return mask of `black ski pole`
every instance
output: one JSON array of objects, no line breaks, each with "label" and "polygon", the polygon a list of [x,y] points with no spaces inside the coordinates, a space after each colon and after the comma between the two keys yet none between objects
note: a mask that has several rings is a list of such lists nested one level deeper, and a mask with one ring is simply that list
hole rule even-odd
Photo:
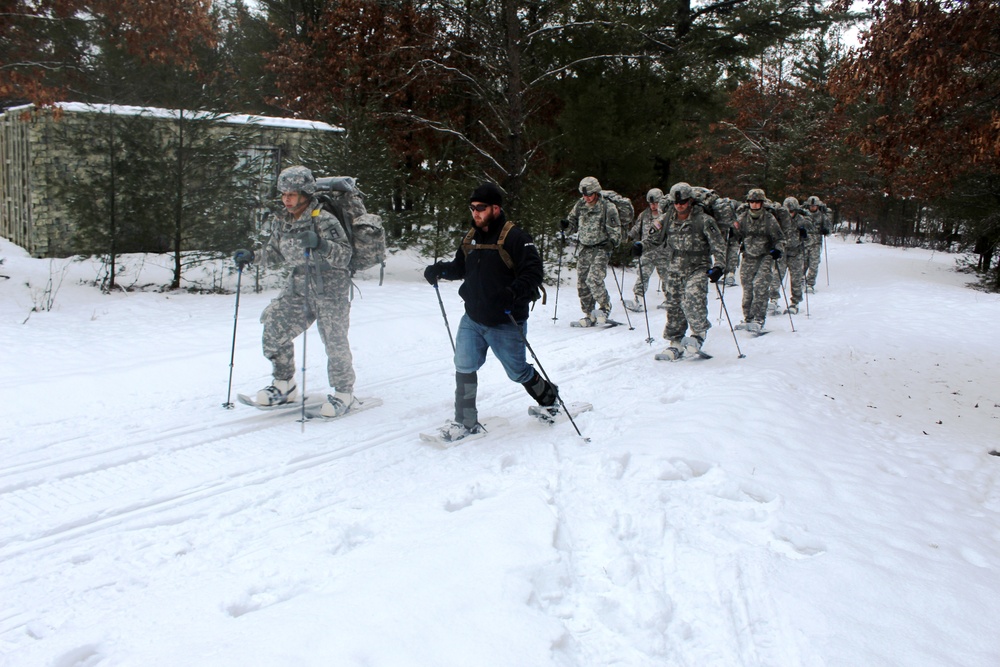
[{"label": "black ski pole", "polygon": [[638,263],[639,279],[643,287],[642,299],[643,309],[647,331],[647,337],[646,342],[651,345],[654,341],[650,330],[648,314],[648,310],[646,302],[646,296],[648,285],[646,278],[643,272],[642,255],[640,254],[637,258]]},{"label": "black ski pole", "polygon": [[735,331],[728,313],[728,309],[726,308],[724,298],[717,282],[715,284],[716,288],[719,295],[722,306],[738,352],[738,358],[745,358],[746,355],[741,352],[735,332]]},{"label": "black ski pole", "polygon": [[563,256],[565,248],[565,233],[561,230],[559,233],[559,244],[557,274],[557,286],[552,321],[555,322],[557,320],[558,300],[561,283],[561,268]]},{"label": "black ski pole", "polygon": [[[522,326],[518,324],[514,317],[512,316],[511,311],[507,310],[506,313],[511,321],[518,330],[527,349],[538,366],[538,370],[544,379],[555,388],[557,386],[551,380],[546,372],[537,356],[534,352],[524,333]],[[577,433],[586,442],[590,442],[590,439],[583,436],[576,424],[574,419],[557,388],[556,391],[556,397],[566,414]]]},{"label": "black ski pole", "polygon": [[303,326],[302,357],[301,418],[301,431],[303,434],[306,420],[306,383],[307,347],[308,329],[310,324],[309,319],[309,284],[311,276],[311,269],[312,265],[310,249],[305,247],[305,256],[306,260],[305,267],[304,308],[303,313],[304,317]]},{"label": "black ski pole", "polygon": [[774,270],[778,272],[779,286],[786,305],[786,313],[788,316],[790,321],[792,332],[796,332],[794,325],[794,321],[789,306],[789,302],[787,297],[787,293],[784,286],[784,282],[780,267],[777,259],[774,259]]},{"label": "black ski pole", "polygon": [[254,259],[254,254],[252,250],[240,249],[234,255],[234,261],[236,262],[238,275],[237,280],[233,333],[229,371],[229,378],[226,401],[222,406],[227,409],[233,409],[234,405],[231,401],[231,393],[234,364],[235,347],[241,287],[241,280],[244,267],[251,264]]},{"label": "black ski pole", "polygon": [[[623,292],[619,281],[617,275],[613,266],[611,266],[611,272],[615,280],[616,284],[620,297],[621,304],[624,311],[629,328],[629,330],[634,330],[634,326],[631,325],[630,318],[628,314],[628,309],[624,302]],[[624,266],[623,268],[623,276],[624,274]]]},{"label": "black ski pole", "polygon": [[456,350],[455,344],[450,329],[450,327],[437,282],[432,285],[434,287],[445,324],[449,336],[449,340],[454,353]]},{"label": "black ski pole", "polygon": [[829,273],[829,262],[827,250],[827,245],[825,240],[826,236],[823,234],[822,239],[824,258],[825,269],[826,273],[826,284],[828,288],[830,284]]},{"label": "black ski pole", "polygon": [[802,292],[804,296],[806,305],[806,315],[808,319],[810,317],[809,302],[808,295],[808,291],[804,275],[803,276],[801,281],[802,283]]},{"label": "black ski pole", "polygon": [[[721,279],[723,283],[720,293],[720,301],[724,301],[724,293],[726,285],[731,247],[732,228],[730,228],[727,234],[726,241],[725,270]],[[717,323],[721,322],[722,314],[722,306],[720,306],[720,312],[717,319]]]}]

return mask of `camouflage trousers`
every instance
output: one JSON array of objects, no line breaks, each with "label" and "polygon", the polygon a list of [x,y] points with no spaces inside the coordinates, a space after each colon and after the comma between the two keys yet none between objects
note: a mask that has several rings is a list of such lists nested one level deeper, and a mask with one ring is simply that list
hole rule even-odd
[{"label": "camouflage trousers", "polygon": [[777,263],[773,278],[770,296],[772,300],[782,299],[781,289],[786,271],[790,274],[790,290],[791,296],[790,305],[798,305],[803,299],[804,261],[805,257],[803,251],[799,250],[786,252]]},{"label": "camouflage trousers", "polygon": [[660,280],[660,291],[666,292],[665,282],[669,267],[669,255],[664,252],[650,252],[642,254],[639,258],[637,277],[633,287],[633,292],[636,302],[640,302],[646,293],[651,276],[655,270]]},{"label": "camouflage trousers", "polygon": [[680,341],[689,327],[693,335],[704,338],[711,327],[707,313],[708,278],[706,274],[706,267],[681,267],[671,266],[666,278],[666,288],[667,316],[663,336],[667,341]]},{"label": "camouflage trousers", "polygon": [[766,318],[768,299],[772,283],[775,262],[770,255],[766,254],[754,257],[744,254],[740,272],[740,280],[743,289],[742,308],[745,322],[751,322],[755,321],[763,325]]},{"label": "camouflage trousers", "polygon": [[605,282],[610,254],[610,248],[599,245],[597,246],[580,246],[577,259],[578,282],[577,287],[582,311],[589,315],[597,306],[609,313],[611,308],[610,298],[605,286]]},{"label": "camouflage trousers", "polygon": [[731,275],[735,276],[740,263],[740,251],[739,253],[740,240],[734,233],[728,241],[725,271],[725,275]]},{"label": "camouflage trousers", "polygon": [[263,331],[262,344],[264,356],[272,362],[274,379],[291,380],[295,371],[294,348],[293,340],[315,322],[326,350],[329,385],[337,391],[348,393],[353,392],[355,376],[348,336],[350,313],[350,278],[346,271],[323,271],[320,277],[321,293],[315,280],[309,283],[308,315],[306,311],[307,302],[302,276],[294,276],[292,285],[287,288],[266,307],[262,314]]},{"label": "camouflage trousers", "polygon": [[810,244],[806,246],[805,269],[805,274],[806,284],[810,287],[815,287],[816,280],[821,260],[823,248],[823,242],[817,244]]}]

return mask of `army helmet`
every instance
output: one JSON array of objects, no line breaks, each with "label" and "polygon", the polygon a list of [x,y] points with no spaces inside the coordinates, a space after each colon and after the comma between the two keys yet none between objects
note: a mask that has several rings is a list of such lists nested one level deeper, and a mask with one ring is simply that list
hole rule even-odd
[{"label": "army helmet", "polygon": [[279,174],[277,182],[277,188],[279,193],[292,192],[300,192],[309,195],[316,193],[316,182],[311,170],[303,166],[293,166],[285,169]]},{"label": "army helmet", "polygon": [[595,177],[589,176],[581,179],[579,186],[579,192],[583,195],[588,195],[598,193],[602,190],[600,183]]},{"label": "army helmet", "polygon": [[757,201],[762,202],[766,202],[767,198],[765,193],[763,189],[758,188],[754,188],[749,190],[746,197],[746,201],[749,202]]},{"label": "army helmet", "polygon": [[693,189],[687,182],[678,182],[671,187],[670,192],[670,198],[674,203],[694,198]]},{"label": "army helmet", "polygon": [[820,206],[823,204],[817,196],[810,196],[806,201],[806,206]]},{"label": "army helmet", "polygon": [[652,188],[647,192],[646,197],[646,201],[651,204],[654,203],[659,204],[664,196],[663,192],[658,188]]},{"label": "army helmet", "polygon": [[797,211],[800,207],[799,201],[794,197],[789,196],[783,202],[783,206],[790,211]]}]

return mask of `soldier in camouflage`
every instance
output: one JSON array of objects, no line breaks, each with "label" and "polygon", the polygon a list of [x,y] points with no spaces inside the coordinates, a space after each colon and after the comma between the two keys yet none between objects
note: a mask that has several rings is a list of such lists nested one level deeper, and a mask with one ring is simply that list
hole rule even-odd
[{"label": "soldier in camouflage", "polygon": [[817,196],[810,196],[806,201],[806,206],[812,222],[813,232],[809,234],[805,244],[806,282],[806,289],[811,293],[815,293],[815,285],[821,260],[823,245],[825,236],[829,235],[831,228],[831,217],[826,206]]},{"label": "soldier in camouflage", "polygon": [[626,303],[626,307],[639,312],[646,309],[645,296],[650,277],[655,269],[660,280],[661,290],[665,292],[664,283],[670,259],[667,245],[658,245],[651,240],[652,234],[661,229],[665,215],[661,210],[661,202],[664,198],[663,192],[656,187],[647,191],[646,200],[649,206],[638,215],[627,236],[633,242],[632,255],[639,259],[639,271],[633,287],[634,300]]},{"label": "soldier in camouflage", "polygon": [[620,244],[621,228],[617,207],[601,195],[601,185],[595,177],[585,177],[579,184],[581,199],[577,201],[566,219],[562,221],[563,229],[577,234],[578,246],[577,268],[578,274],[578,293],[584,317],[578,322],[582,326],[587,327],[606,323],[611,311],[611,301],[605,285],[608,264],[612,251]]},{"label": "soldier in camouflage", "polygon": [[791,298],[787,311],[794,315],[799,312],[798,304],[803,301],[804,261],[804,242],[808,235],[806,216],[800,212],[799,201],[794,197],[787,197],[782,205],[788,214],[778,218],[784,238],[784,254],[776,263],[772,288],[772,297],[775,293],[779,294],[786,270],[789,274]]},{"label": "soldier in camouflage", "polygon": [[[663,337],[670,342],[664,351],[656,355],[657,360],[676,360],[686,353],[693,355],[699,354],[710,326],[707,314],[708,281],[715,283],[723,276],[726,246],[714,219],[695,205],[693,189],[686,183],[677,183],[671,189],[672,210],[668,212],[662,228],[651,235],[651,240],[667,244],[671,256],[666,279],[667,316]],[[691,336],[684,336],[690,327]]]},{"label": "soldier in camouflage", "polygon": [[749,191],[746,200],[749,208],[742,211],[736,223],[743,247],[743,254],[740,278],[743,289],[742,303],[744,322],[737,326],[758,335],[762,332],[767,313],[768,298],[772,283],[774,264],[783,256],[784,238],[780,225],[772,214],[763,208],[767,199],[763,189],[754,188]]},{"label": "soldier in camouflage", "polygon": [[736,286],[735,274],[739,265],[739,236],[735,229],[736,215],[735,206],[730,199],[721,197],[713,190],[703,187],[697,186],[692,188],[696,201],[703,207],[705,211],[715,219],[720,232],[727,243],[725,262],[725,285]]},{"label": "soldier in camouflage", "polygon": [[353,393],[355,377],[348,337],[350,306],[350,277],[348,269],[352,254],[352,246],[338,218],[322,208],[314,196],[316,185],[312,172],[303,166],[293,166],[282,171],[277,182],[284,208],[266,245],[266,254],[270,263],[290,267],[289,283],[262,313],[264,356],[273,362],[273,382],[257,394],[257,403],[264,405],[275,405],[295,400],[297,389],[294,379],[294,339],[316,321],[327,353],[329,382],[334,391],[320,410],[324,417],[339,417],[358,405]]}]

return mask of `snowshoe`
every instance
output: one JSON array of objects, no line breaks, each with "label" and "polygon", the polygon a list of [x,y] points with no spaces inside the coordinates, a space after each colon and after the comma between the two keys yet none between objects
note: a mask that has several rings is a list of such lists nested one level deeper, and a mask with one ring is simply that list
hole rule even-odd
[{"label": "snowshoe", "polygon": [[483,426],[479,423],[470,428],[459,422],[451,421],[438,430],[438,435],[443,442],[450,443],[454,443],[474,435],[485,433]]},{"label": "snowshoe", "polygon": [[470,429],[466,427],[460,422],[450,421],[440,428],[432,432],[421,432],[419,436],[421,440],[443,449],[462,443],[482,438],[509,424],[508,420],[502,417],[488,417],[483,419]]},{"label": "snowshoe", "polygon": [[671,344],[662,351],[654,356],[655,360],[668,361],[676,361],[682,358],[684,354],[684,347],[678,342],[671,342]]},{"label": "snowshoe", "polygon": [[307,406],[305,417],[309,420],[329,421],[352,415],[383,404],[382,399],[373,397],[358,398],[351,394],[349,403],[337,398],[337,394],[327,396],[327,400],[320,405],[315,407]]},{"label": "snowshoe", "polygon": [[353,409],[355,409],[361,405],[352,393],[342,393],[338,392],[333,394],[328,395],[327,400],[321,408],[320,415],[325,418],[335,418],[343,416]]},{"label": "snowshoe", "polygon": [[709,359],[713,357],[702,351],[703,338],[696,336],[691,336],[689,337],[684,337],[681,342],[684,348],[685,355],[689,358],[696,358]]},{"label": "snowshoe", "polygon": [[[558,422],[568,420],[567,411],[563,409],[562,404],[556,403],[550,406],[534,405],[528,407],[528,413],[540,421],[550,424],[554,424]],[[593,406],[589,403],[577,402],[566,404],[569,415],[574,417],[583,412],[591,410]]]},{"label": "snowshoe", "polygon": [[297,387],[293,380],[273,380],[272,384],[257,392],[255,401],[256,406],[263,407],[270,407],[295,402],[297,395]]},{"label": "snowshoe", "polygon": [[644,304],[641,298],[637,298],[636,300],[625,300],[624,304],[627,309],[634,312],[643,312],[645,308]]}]

